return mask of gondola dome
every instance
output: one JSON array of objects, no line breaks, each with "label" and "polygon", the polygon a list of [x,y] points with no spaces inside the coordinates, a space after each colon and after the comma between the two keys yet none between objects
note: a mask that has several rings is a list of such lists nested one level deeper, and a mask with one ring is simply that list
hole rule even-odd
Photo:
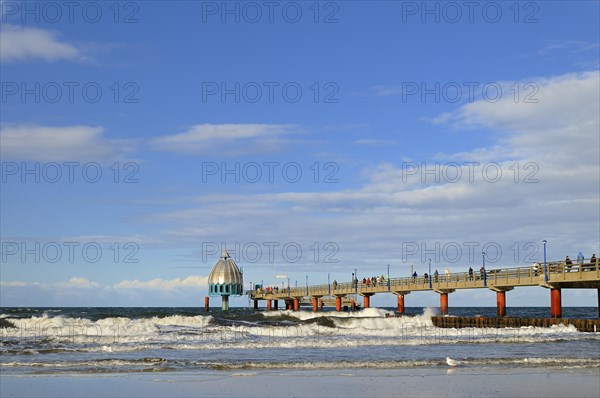
[{"label": "gondola dome", "polygon": [[239,295],[243,294],[243,275],[239,268],[233,259],[229,255],[225,249],[222,255],[215,263],[208,277],[209,291],[209,295],[214,296],[220,296]]}]

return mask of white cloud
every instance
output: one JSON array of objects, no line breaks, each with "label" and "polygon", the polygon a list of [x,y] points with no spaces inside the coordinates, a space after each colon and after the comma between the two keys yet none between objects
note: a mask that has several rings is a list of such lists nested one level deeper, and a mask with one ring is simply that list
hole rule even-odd
[{"label": "white cloud", "polygon": [[124,280],[112,286],[116,289],[144,289],[153,290],[170,291],[183,288],[190,288],[203,289],[207,287],[208,277],[190,276],[184,279],[177,278],[169,280],[165,280],[158,278],[147,281],[140,281],[136,279],[132,281],[128,280]]},{"label": "white cloud", "polygon": [[71,60],[82,60],[84,57],[79,49],[72,44],[60,40],[59,35],[53,31],[30,27],[17,26],[8,24],[3,24],[0,33],[0,59],[4,62],[15,62],[39,59],[46,61]]},{"label": "white cloud", "polygon": [[556,51],[561,52],[561,53],[565,51],[572,53],[588,52],[593,51],[597,54],[598,48],[600,47],[600,43],[596,42],[591,42],[576,40],[569,40],[565,41],[549,41],[543,48],[538,51],[538,54],[543,55]]},{"label": "white cloud", "polygon": [[[541,239],[552,241],[551,258],[557,259],[581,250],[588,256],[598,251],[600,208],[599,197],[599,106],[598,72],[560,76],[539,80],[539,103],[513,103],[512,98],[496,103],[475,102],[458,108],[445,119],[456,128],[467,129],[476,126],[494,131],[497,138],[492,144],[469,152],[440,154],[441,163],[475,161],[480,163],[472,182],[469,177],[469,166],[461,166],[462,177],[456,184],[419,173],[408,176],[400,164],[382,164],[368,172],[368,183],[359,188],[342,190],[332,183],[319,192],[281,192],[253,194],[211,194],[196,198],[197,204],[158,216],[157,220],[167,223],[171,242],[196,245],[200,242],[239,242],[243,245],[252,242],[301,242],[304,252],[302,270],[323,270],[323,263],[311,262],[311,244],[333,242],[339,244],[338,263],[325,265],[330,269],[352,263],[365,270],[375,264],[398,263],[402,258],[402,242],[426,242],[430,248],[436,243],[460,242],[499,243],[503,249],[503,258],[497,265],[513,266],[525,263],[534,250],[527,243],[538,244],[535,255],[539,258]],[[489,162],[497,162],[504,174],[499,182],[483,179],[483,167]],[[460,269],[470,261],[478,262],[479,256],[473,259],[465,257],[450,266]],[[513,170],[517,162],[518,176]],[[459,134],[477,134],[467,131]],[[427,162],[429,169],[435,164]]]},{"label": "white cloud", "polygon": [[148,281],[132,280],[124,280],[112,285],[103,285],[83,277],[73,277],[65,282],[36,282],[14,281],[0,281],[0,286],[15,287],[38,287],[42,286],[48,288],[52,287],[59,288],[76,288],[89,289],[93,288],[112,289],[144,289],[168,291],[183,288],[193,288],[204,289],[207,287],[208,277],[204,276],[196,276],[192,275],[185,278],[164,279],[156,278]]},{"label": "white cloud", "polygon": [[42,304],[46,306],[127,306],[131,305],[148,306],[189,306],[198,305],[198,298],[207,292],[207,277],[199,276],[191,276],[184,278],[166,279],[155,279],[147,281],[130,280],[124,280],[115,284],[104,284],[81,277],[72,277],[68,281],[50,282],[26,281],[0,281],[0,302],[7,306],[29,306]]},{"label": "white cloud", "polygon": [[10,160],[43,161],[99,161],[121,157],[134,150],[132,140],[112,139],[104,138],[104,128],[100,126],[87,126],[81,125],[57,127],[7,124],[0,129],[0,153],[3,159]]},{"label": "white cloud", "polygon": [[191,126],[186,132],[158,137],[150,141],[153,149],[193,155],[217,154],[221,156],[236,156],[248,154],[271,152],[281,150],[288,141],[284,136],[293,133],[296,127],[292,125],[260,124],[203,124]]},{"label": "white cloud", "polygon": [[81,277],[72,277],[69,281],[63,284],[62,287],[67,288],[74,288],[85,289],[98,288],[102,286],[99,283],[93,282],[85,278]]},{"label": "white cloud", "polygon": [[377,96],[389,96],[400,95],[404,92],[402,88],[398,86],[377,85],[372,87],[372,88],[375,92]]}]

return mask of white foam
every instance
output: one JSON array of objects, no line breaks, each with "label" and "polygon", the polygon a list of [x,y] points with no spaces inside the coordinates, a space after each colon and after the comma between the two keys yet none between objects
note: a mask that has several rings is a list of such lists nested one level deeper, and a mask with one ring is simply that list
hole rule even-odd
[{"label": "white foam", "polygon": [[[263,313],[267,319],[283,315],[303,320],[327,317],[329,321],[307,322],[285,325],[261,325],[246,323],[223,326],[211,323],[212,316],[181,316],[177,315],[160,318],[156,317],[143,319],[109,318],[93,321],[86,319],[42,316],[25,319],[10,319],[16,327],[0,329],[2,339],[30,342],[38,342],[43,346],[60,351],[117,352],[160,349],[201,350],[232,349],[349,347],[419,345],[435,343],[442,344],[500,342],[549,342],[573,337],[600,340],[600,333],[579,333],[574,326],[555,325],[549,328],[534,327],[512,328],[436,328],[431,321],[432,310],[427,309],[420,316],[389,317],[390,311],[372,308],[353,313],[272,311]],[[14,351],[16,347],[7,346],[0,349]]]}]

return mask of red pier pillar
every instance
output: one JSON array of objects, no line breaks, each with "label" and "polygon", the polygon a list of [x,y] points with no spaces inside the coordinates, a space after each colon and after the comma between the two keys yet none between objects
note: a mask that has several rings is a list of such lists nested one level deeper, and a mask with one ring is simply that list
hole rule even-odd
[{"label": "red pier pillar", "polygon": [[399,294],[397,297],[398,312],[403,315],[405,311],[404,296]]},{"label": "red pier pillar", "polygon": [[267,311],[271,311],[271,300],[266,300],[266,303]]},{"label": "red pier pillar", "polygon": [[299,299],[295,298],[293,301],[293,310],[295,311],[299,311]]},{"label": "red pier pillar", "polygon": [[317,312],[318,310],[318,298],[314,297],[313,296],[312,301],[313,312]]},{"label": "red pier pillar", "polygon": [[562,318],[561,295],[561,290],[556,288],[552,288],[550,291],[551,295],[551,318]]},{"label": "red pier pillar", "polygon": [[[342,309],[342,297],[336,296],[335,301],[336,299],[336,312],[340,312]],[[599,298],[600,296],[600,288],[599,290]]]},{"label": "red pier pillar", "polygon": [[364,301],[363,308],[365,309],[370,308],[370,296],[372,295],[365,294],[363,297]]},{"label": "red pier pillar", "polygon": [[506,316],[506,292],[504,291],[498,291],[496,292],[497,298],[497,315],[498,317],[502,317]]},{"label": "red pier pillar", "polygon": [[209,312],[209,298],[207,295],[204,300],[204,310],[207,312]]},{"label": "red pier pillar", "polygon": [[444,292],[438,294],[440,294],[440,303],[441,315],[447,315],[448,313],[448,293],[442,293]]}]

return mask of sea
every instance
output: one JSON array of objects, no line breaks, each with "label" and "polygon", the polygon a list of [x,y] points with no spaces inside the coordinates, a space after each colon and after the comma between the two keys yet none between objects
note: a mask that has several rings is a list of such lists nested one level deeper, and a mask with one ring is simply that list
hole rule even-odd
[{"label": "sea", "polygon": [[[285,311],[257,311],[245,308],[232,308],[227,313],[215,308],[207,313],[198,308],[0,308],[0,371],[5,375],[101,374],[143,372],[175,372],[179,371],[209,373],[232,370],[275,369],[341,369],[356,368],[385,369],[431,367],[447,367],[446,358],[451,357],[463,366],[478,367],[508,366],[513,367],[600,368],[600,333],[583,333],[570,326],[559,325],[548,328],[531,327],[495,329],[485,328],[442,329],[434,326],[429,318],[436,313],[436,309],[407,307],[405,315],[399,317],[393,308],[371,308],[354,312],[321,311],[316,313],[307,308],[297,312]],[[453,307],[450,316],[495,316],[496,309],[488,307]],[[597,307],[567,307],[562,309],[565,318],[594,319],[598,317]],[[511,308],[508,315],[518,317],[548,317],[548,308]]]}]

